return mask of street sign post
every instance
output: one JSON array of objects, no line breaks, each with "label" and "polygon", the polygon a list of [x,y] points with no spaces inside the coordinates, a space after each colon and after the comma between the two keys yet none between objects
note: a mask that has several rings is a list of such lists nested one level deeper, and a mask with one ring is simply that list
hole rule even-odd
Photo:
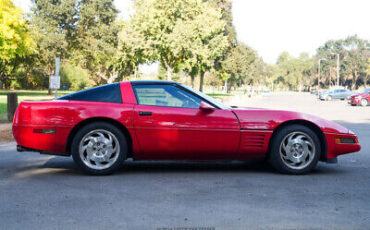
[{"label": "street sign post", "polygon": [[55,71],[54,75],[50,76],[49,79],[49,89],[54,89],[55,91],[55,98],[57,98],[57,91],[60,87],[60,78],[59,74],[60,66],[60,58],[57,57],[55,60]]},{"label": "street sign post", "polygon": [[54,76],[50,76],[49,83],[49,87],[50,89],[54,89],[56,90],[60,88],[60,76],[56,76],[52,75]]}]

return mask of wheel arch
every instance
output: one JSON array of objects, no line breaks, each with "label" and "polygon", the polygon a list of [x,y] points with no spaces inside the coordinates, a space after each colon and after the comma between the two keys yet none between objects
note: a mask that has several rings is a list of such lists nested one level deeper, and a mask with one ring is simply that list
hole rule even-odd
[{"label": "wheel arch", "polygon": [[321,154],[320,158],[321,162],[326,160],[327,150],[327,145],[325,136],[323,132],[317,125],[312,122],[306,120],[296,119],[294,120],[289,120],[282,123],[275,128],[270,138],[269,143],[267,155],[268,158],[270,153],[270,148],[272,144],[272,142],[278,132],[283,128],[290,125],[301,125],[305,126],[309,128],[319,137],[321,150]]},{"label": "wheel arch", "polygon": [[92,117],[94,118],[89,118],[82,121],[81,121],[74,126],[70,132],[67,139],[66,150],[67,155],[71,155],[71,144],[74,137],[79,129],[89,124],[96,122],[106,122],[113,125],[121,130],[124,135],[126,138],[128,146],[128,157],[132,157],[133,149],[133,143],[132,138],[128,130],[123,124],[116,120],[110,118],[102,117]]}]

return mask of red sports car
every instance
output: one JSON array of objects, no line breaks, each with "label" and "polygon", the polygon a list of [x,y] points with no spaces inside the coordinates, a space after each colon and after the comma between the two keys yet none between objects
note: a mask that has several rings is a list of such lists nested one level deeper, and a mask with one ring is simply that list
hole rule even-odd
[{"label": "red sports car", "polygon": [[367,106],[370,105],[370,88],[365,88],[357,94],[353,95],[350,97],[349,98],[348,103],[352,105],[353,106],[359,105],[363,106]]},{"label": "red sports car", "polygon": [[319,160],[331,163],[337,161],[337,155],[359,151],[361,147],[355,134],[346,128],[333,122],[310,115],[294,112],[252,108],[231,108],[204,94],[196,91],[182,84],[166,81],[132,81],[105,85],[63,96],[53,101],[21,102],[15,114],[13,125],[13,134],[18,144],[17,151],[36,151],[42,153],[68,156],[72,155],[75,162],[86,172],[99,175],[112,173],[120,167],[127,158],[138,160],[236,160],[267,159],[275,169],[284,173],[299,174],[306,173],[313,169]]}]

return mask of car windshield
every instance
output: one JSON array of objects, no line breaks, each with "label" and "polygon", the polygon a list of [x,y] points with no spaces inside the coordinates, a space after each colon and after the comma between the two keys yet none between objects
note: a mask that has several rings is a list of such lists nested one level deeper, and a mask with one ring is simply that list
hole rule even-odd
[{"label": "car windshield", "polygon": [[359,94],[362,94],[366,92],[370,91],[370,88],[366,88],[361,90],[360,89]]},{"label": "car windshield", "polygon": [[183,84],[179,84],[183,87],[190,91],[212,103],[218,107],[222,109],[230,109],[230,107],[225,105],[224,104],[209,96],[203,93],[193,89],[192,88],[187,86]]}]

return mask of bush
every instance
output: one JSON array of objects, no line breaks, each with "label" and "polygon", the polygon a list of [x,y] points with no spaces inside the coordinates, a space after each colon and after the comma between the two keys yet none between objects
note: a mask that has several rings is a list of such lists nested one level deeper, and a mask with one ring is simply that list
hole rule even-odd
[{"label": "bush", "polygon": [[87,70],[82,68],[78,66],[74,66],[68,63],[62,63],[60,72],[61,80],[61,89],[64,85],[65,86],[70,90],[75,90],[73,91],[84,89],[82,88],[88,87],[90,86],[89,81],[88,82],[89,76]]}]

